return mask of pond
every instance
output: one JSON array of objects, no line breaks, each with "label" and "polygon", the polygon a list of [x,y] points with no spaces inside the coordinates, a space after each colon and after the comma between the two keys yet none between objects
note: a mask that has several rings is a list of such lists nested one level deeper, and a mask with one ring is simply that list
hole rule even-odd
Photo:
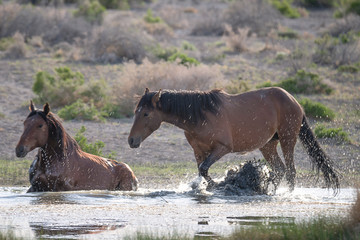
[{"label": "pond", "polygon": [[14,235],[28,239],[42,238],[91,239],[102,239],[121,238],[125,236],[133,236],[137,233],[148,233],[160,236],[176,233],[190,237],[199,236],[226,236],[239,227],[248,227],[260,224],[291,224],[321,216],[336,216],[345,217],[355,200],[356,189],[342,189],[336,197],[331,190],[316,188],[297,188],[291,193],[285,188],[280,188],[275,195],[239,196],[225,196],[219,193],[196,192],[187,184],[183,184],[175,189],[140,189],[136,192],[90,191],[66,192],[26,193],[27,188],[17,187],[0,187],[0,231],[13,233]]}]

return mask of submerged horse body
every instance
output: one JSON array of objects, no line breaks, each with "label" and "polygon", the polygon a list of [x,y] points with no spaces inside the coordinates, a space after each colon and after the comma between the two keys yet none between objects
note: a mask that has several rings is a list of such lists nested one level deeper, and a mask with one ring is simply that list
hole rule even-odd
[{"label": "submerged horse body", "polygon": [[82,151],[77,143],[64,129],[60,122],[55,115],[50,112],[50,108],[48,104],[44,105],[43,111],[36,109],[31,101],[30,108],[30,113],[24,123],[24,131],[17,145],[16,152],[17,157],[25,157],[27,153],[38,147],[38,153],[29,170],[29,174],[31,186],[28,192],[49,191],[91,190],[97,189],[112,190],[137,190],[138,181],[133,172],[127,164],[108,159],[90,154]]},{"label": "submerged horse body", "polygon": [[[134,122],[128,140],[130,147],[137,148],[151,133],[159,128],[162,122],[167,122],[175,125],[183,129],[187,140],[193,149],[200,175],[211,181],[207,171],[212,164],[228,153],[235,152],[243,153],[259,149],[272,168],[275,174],[274,182],[278,185],[285,174],[291,189],[294,189],[296,171],[294,164],[294,149],[298,136],[314,164],[323,174],[328,187],[339,188],[339,182],[336,172],[332,167],[331,162],[317,142],[307,122],[303,109],[293,96],[281,88],[267,88],[236,95],[231,95],[219,90],[213,90],[209,92],[189,91],[166,91],[150,92],[147,88],[136,108]],[[284,156],[285,165],[276,151],[279,142]]]}]

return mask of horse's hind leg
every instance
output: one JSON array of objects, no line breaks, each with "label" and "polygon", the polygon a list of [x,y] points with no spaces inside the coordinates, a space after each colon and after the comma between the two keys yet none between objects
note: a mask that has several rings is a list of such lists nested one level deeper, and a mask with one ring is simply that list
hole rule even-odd
[{"label": "horse's hind leg", "polygon": [[261,148],[259,149],[263,155],[266,161],[269,163],[273,170],[275,175],[273,181],[275,188],[277,188],[281,181],[285,173],[285,166],[278,154],[277,150],[277,146],[279,142],[280,141],[276,139],[272,139]]},{"label": "horse's hind leg", "polygon": [[280,139],[280,143],[284,157],[286,166],[286,178],[288,182],[291,191],[294,189],[296,172],[294,164],[294,151],[297,138],[296,134],[295,136],[288,136],[281,138]]}]

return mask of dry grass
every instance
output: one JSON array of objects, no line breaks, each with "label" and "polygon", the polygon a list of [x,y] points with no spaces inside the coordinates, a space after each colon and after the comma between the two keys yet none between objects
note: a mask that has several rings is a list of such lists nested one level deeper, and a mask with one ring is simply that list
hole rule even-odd
[{"label": "dry grass", "polygon": [[93,34],[88,43],[86,48],[87,50],[85,58],[92,61],[96,62],[109,63],[117,63],[129,60],[133,60],[137,63],[141,63],[142,61],[147,55],[145,47],[151,44],[152,41],[150,37],[144,33],[131,26],[124,26],[113,24],[114,25],[101,27],[93,31]]},{"label": "dry grass", "polygon": [[28,52],[27,47],[24,41],[24,38],[22,34],[17,32],[18,33],[15,33],[13,37],[14,41],[14,43],[6,50],[5,54],[5,58],[12,59],[18,59],[26,57]]},{"label": "dry grass", "polygon": [[327,29],[327,32],[333,36],[337,37],[341,35],[341,34],[345,34],[351,32],[360,32],[360,17],[359,15],[351,14],[341,19],[339,19]]},{"label": "dry grass", "polygon": [[248,51],[248,48],[246,46],[246,42],[248,38],[249,30],[251,29],[247,28],[242,28],[244,29],[239,28],[238,27],[237,32],[233,31],[231,26],[227,24],[225,26],[226,35],[225,36],[225,41],[227,45],[227,47],[233,51],[238,52],[243,52]]},{"label": "dry grass", "polygon": [[203,16],[199,21],[195,23],[195,26],[192,30],[191,35],[213,35],[217,36],[222,35],[226,32],[225,24],[229,24],[234,29],[250,28],[250,32],[261,36],[265,36],[273,29],[277,28],[276,20],[282,16],[265,0],[259,0],[255,1],[251,0],[239,0],[232,3],[223,11],[215,8],[213,9],[207,9],[206,11],[202,12]]},{"label": "dry grass", "polygon": [[12,36],[17,32],[23,34],[24,38],[27,39],[37,36],[42,36],[43,40],[51,45],[65,41],[65,42],[74,43],[79,39],[84,39],[90,33],[92,29],[91,25],[81,18],[74,18],[70,11],[67,11],[63,9],[53,8],[48,8],[25,6],[12,3],[4,3],[0,9],[0,37],[8,37]]},{"label": "dry grass", "polygon": [[161,61],[157,63],[152,63],[145,59],[141,65],[138,65],[133,62],[125,63],[121,77],[113,84],[113,88],[114,104],[120,105],[124,115],[132,113],[134,105],[137,100],[134,96],[138,95],[142,95],[146,87],[150,88],[152,90],[165,89],[204,90],[208,90],[214,87],[216,82],[220,82],[225,81],[222,74],[217,66],[200,65],[195,67],[187,67],[183,65],[180,65],[175,62],[165,62]]},{"label": "dry grass", "polygon": [[228,7],[224,14],[224,22],[225,22],[231,25],[233,29],[244,28],[249,27],[250,31],[255,33],[260,36],[267,35],[272,29],[276,29],[277,25],[276,20],[282,16],[270,5],[268,1],[264,0],[259,0],[255,1],[251,0],[239,0],[241,1],[236,1]]}]

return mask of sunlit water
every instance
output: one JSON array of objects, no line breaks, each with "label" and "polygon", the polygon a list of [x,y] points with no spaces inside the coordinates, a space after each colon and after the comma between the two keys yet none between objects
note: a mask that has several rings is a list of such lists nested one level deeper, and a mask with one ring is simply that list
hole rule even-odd
[{"label": "sunlit water", "polygon": [[296,188],[291,194],[284,188],[279,190],[274,196],[225,196],[219,192],[212,193],[195,191],[185,184],[175,189],[141,189],[135,192],[89,191],[49,193],[26,193],[26,188],[6,187],[0,188],[0,232],[11,232],[17,236],[29,239],[33,238],[100,239],[106,239],[121,238],[125,236],[134,236],[139,232],[152,234],[156,236],[175,233],[192,237],[197,235],[208,236],[225,236],[233,232],[236,228],[253,226],[260,224],[291,224],[321,216],[333,216],[346,217],[355,199],[356,190],[352,189],[342,189],[338,195],[334,196],[331,190],[316,188]]}]

